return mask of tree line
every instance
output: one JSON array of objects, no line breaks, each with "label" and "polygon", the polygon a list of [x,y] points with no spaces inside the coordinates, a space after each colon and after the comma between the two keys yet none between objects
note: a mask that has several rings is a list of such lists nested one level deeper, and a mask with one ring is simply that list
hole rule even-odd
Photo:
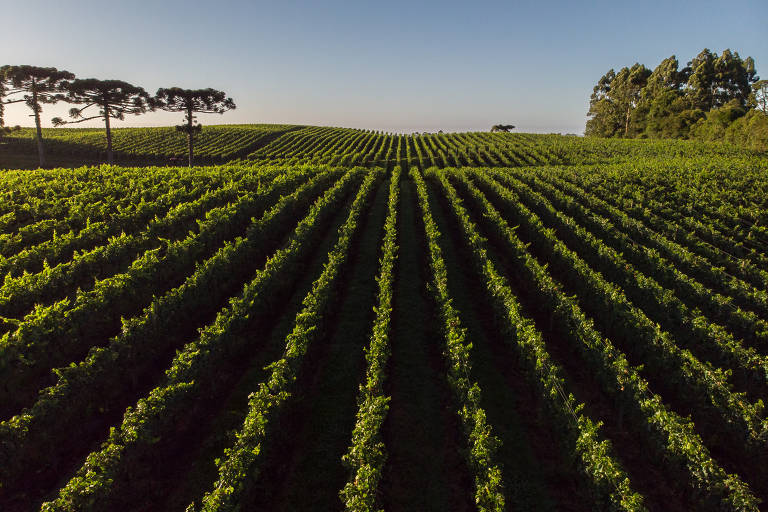
[{"label": "tree line", "polygon": [[743,145],[768,146],[768,80],[760,80],[756,73],[754,59],[749,57],[742,59],[737,52],[726,49],[719,55],[705,48],[682,68],[675,55],[663,60],[653,71],[638,62],[617,72],[612,69],[600,78],[591,95],[585,134],[589,136],[635,138],[694,138],[708,140],[725,140]]},{"label": "tree line", "polygon": [[112,164],[114,160],[112,145],[111,119],[123,120],[126,115],[138,115],[151,111],[160,110],[185,113],[184,123],[175,128],[186,134],[188,145],[188,165],[193,165],[195,135],[203,129],[194,115],[200,113],[223,113],[236,107],[234,101],[223,92],[213,89],[185,89],[177,87],[161,88],[152,97],[142,88],[120,80],[103,80],[94,78],[78,79],[73,73],[51,67],[42,67],[27,65],[5,65],[0,68],[0,137],[12,129],[5,127],[3,116],[5,105],[24,102],[29,108],[35,121],[37,147],[40,167],[45,167],[45,150],[40,118],[44,105],[64,101],[77,106],[70,109],[68,120],[56,117],[51,120],[55,127],[79,123],[95,119],[103,119],[105,125],[108,163]]}]

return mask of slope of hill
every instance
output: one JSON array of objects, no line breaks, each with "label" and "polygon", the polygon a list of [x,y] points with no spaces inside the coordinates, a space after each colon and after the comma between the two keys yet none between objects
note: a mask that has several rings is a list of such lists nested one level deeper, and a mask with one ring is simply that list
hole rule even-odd
[{"label": "slope of hill", "polygon": [[[248,154],[287,132],[302,128],[294,125],[215,125],[204,127],[201,133],[196,136],[195,150],[196,160],[202,165],[223,163]],[[165,165],[183,162],[187,154],[186,136],[172,127],[112,129],[116,162],[137,165]],[[106,143],[103,130],[92,128],[52,128],[43,130],[46,152],[52,167],[70,166],[74,167],[85,164],[96,164],[106,160]],[[13,132],[0,143],[0,168],[37,168],[37,155],[33,129],[26,128],[19,131]]]},{"label": "slope of hill", "polygon": [[[224,166],[111,166],[3,171],[0,180],[0,509],[8,512],[314,510],[758,511],[768,498],[768,168],[765,157],[726,146],[674,141],[606,141],[549,135],[429,134],[409,136],[324,127],[225,127],[203,151],[209,155],[240,155]],[[163,130],[136,131],[135,155],[173,155],[178,146],[162,146]],[[92,130],[59,134],[85,151],[98,151]]]},{"label": "slope of hill", "polygon": [[[475,132],[401,135],[357,129],[288,125],[222,125],[204,127],[195,144],[195,162],[200,165],[231,163],[304,163],[391,168],[398,164],[405,169],[415,166],[420,168],[457,166],[496,166],[509,167],[552,164],[581,164],[629,161],[639,157],[667,158],[673,156],[729,156],[762,155],[725,144],[675,140],[633,140],[588,138],[550,134],[518,134]],[[127,128],[114,130],[113,140],[116,162],[126,165],[183,165],[186,161],[186,138],[172,127],[159,128]],[[44,137],[50,167],[74,167],[106,161],[103,129],[44,129]],[[37,168],[37,160],[33,129],[25,129],[5,138],[0,144],[0,168]]]}]

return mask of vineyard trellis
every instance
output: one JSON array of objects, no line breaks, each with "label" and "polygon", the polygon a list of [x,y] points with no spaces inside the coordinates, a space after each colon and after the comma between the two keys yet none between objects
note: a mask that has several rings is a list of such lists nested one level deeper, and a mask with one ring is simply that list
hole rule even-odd
[{"label": "vineyard trellis", "polygon": [[[0,508],[7,511],[324,509],[367,511],[411,508],[471,510],[760,510],[768,500],[768,227],[768,160],[762,155],[721,145],[681,141],[603,141],[553,135],[482,133],[408,135],[328,127],[247,125],[203,129],[198,154],[227,164],[197,168],[117,166],[2,171],[0,181]],[[172,158],[180,148],[163,129],[115,130],[116,155],[138,162]],[[98,157],[97,137],[86,129],[46,133],[51,161],[60,147]],[[25,133],[8,135],[0,153],[26,147],[34,139]]]}]

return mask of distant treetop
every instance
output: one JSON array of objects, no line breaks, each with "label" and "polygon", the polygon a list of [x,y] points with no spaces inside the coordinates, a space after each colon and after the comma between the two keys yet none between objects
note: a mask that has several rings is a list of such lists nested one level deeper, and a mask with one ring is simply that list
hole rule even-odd
[{"label": "distant treetop", "polygon": [[63,88],[75,77],[72,73],[51,67],[42,67],[27,65],[5,65],[0,68],[0,127],[4,126],[3,115],[4,104],[24,103],[32,110],[36,128],[36,138],[40,168],[45,166],[45,155],[40,116],[44,104],[51,104],[61,100]]},{"label": "distant treetop", "polygon": [[[56,126],[83,122],[94,119],[100,118],[104,120],[106,133],[108,163],[114,163],[110,119],[123,120],[126,114],[138,115],[152,109],[149,95],[143,88],[118,80],[101,80],[93,78],[74,80],[66,85],[66,101],[84,106],[70,109],[69,115],[72,120],[68,121],[58,117],[52,119],[52,123]],[[89,117],[84,117],[83,112],[92,107],[98,107],[98,113]]]},{"label": "distant treetop", "polygon": [[187,135],[188,145],[188,165],[192,168],[194,156],[194,136],[201,131],[202,125],[198,124],[195,113],[204,113],[221,114],[236,107],[232,98],[227,97],[225,92],[209,88],[205,89],[185,89],[177,87],[160,88],[152,100],[153,107],[172,112],[185,112],[184,124],[177,125],[177,129]]},{"label": "distant treetop", "polygon": [[232,98],[228,98],[225,92],[216,90],[211,88],[194,90],[175,87],[169,88],[159,88],[155,96],[156,107],[166,111],[179,112],[216,113],[221,114],[228,110],[235,109],[236,106]]},{"label": "distant treetop", "polygon": [[705,48],[681,69],[677,58],[673,55],[662,61],[653,71],[638,63],[618,71],[610,70],[600,78],[591,96],[585,135],[604,137],[643,138],[697,138],[709,140],[729,139],[728,130],[741,130],[737,120],[746,116],[751,131],[762,130],[768,139],[768,118],[765,111],[767,87],[762,87],[756,73],[754,59],[749,57],[742,59],[737,52],[726,49],[719,55]]}]

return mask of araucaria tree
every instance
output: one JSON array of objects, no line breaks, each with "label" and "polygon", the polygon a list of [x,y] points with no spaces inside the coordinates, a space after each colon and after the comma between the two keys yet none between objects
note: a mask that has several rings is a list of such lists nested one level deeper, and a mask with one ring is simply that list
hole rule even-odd
[{"label": "araucaria tree", "polygon": [[228,110],[235,109],[236,106],[232,98],[227,98],[226,93],[210,88],[206,89],[194,90],[174,87],[170,88],[162,88],[157,91],[154,101],[155,107],[171,112],[185,112],[184,124],[176,126],[177,130],[186,134],[188,143],[188,165],[192,168],[193,162],[194,135],[201,132],[202,126],[196,122],[195,113],[213,113],[222,114]]},{"label": "araucaria tree", "polygon": [[[143,88],[118,80],[102,80],[90,78],[92,79],[79,79],[66,84],[66,102],[84,105],[79,108],[71,108],[69,114],[73,121],[66,121],[58,117],[51,120],[55,126],[79,123],[103,117],[105,123],[106,133],[108,163],[113,164],[112,135],[110,125],[110,119],[124,120],[126,114],[138,115],[153,109],[148,93]],[[99,107],[99,114],[88,117],[83,117],[83,112],[91,107]]]},{"label": "araucaria tree", "polygon": [[6,65],[0,68],[0,83],[2,83],[2,94],[0,100],[3,105],[24,102],[32,111],[31,117],[35,118],[37,148],[39,157],[39,164],[42,168],[45,164],[45,155],[40,118],[43,104],[56,103],[61,97],[62,89],[70,80],[74,79],[74,74],[67,71],[27,65],[16,66]]}]

